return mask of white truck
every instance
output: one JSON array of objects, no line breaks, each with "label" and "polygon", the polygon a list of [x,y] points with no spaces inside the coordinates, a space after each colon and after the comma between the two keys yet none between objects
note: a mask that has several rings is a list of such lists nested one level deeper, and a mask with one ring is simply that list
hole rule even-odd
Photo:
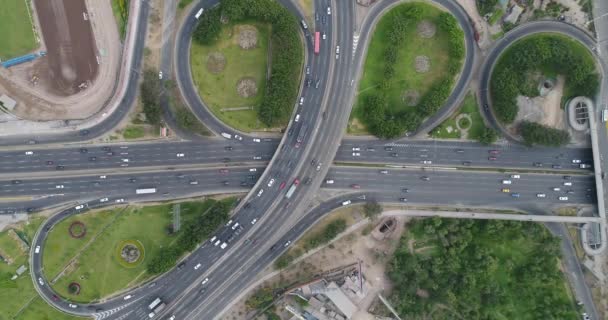
[{"label": "white truck", "polygon": [[152,318],[157,314],[164,309],[166,305],[165,304],[161,299],[157,297],[148,307],[148,308],[150,311],[150,313],[148,315],[149,318]]},{"label": "white truck", "polygon": [[195,15],[195,18],[198,20],[202,14],[204,10],[203,8],[200,8]]},{"label": "white truck", "polygon": [[227,139],[232,139],[232,135],[228,133],[222,132],[221,135],[222,136]]},{"label": "white truck", "polygon": [[136,194],[151,194],[156,193],[156,188],[144,188],[140,189],[136,189]]}]

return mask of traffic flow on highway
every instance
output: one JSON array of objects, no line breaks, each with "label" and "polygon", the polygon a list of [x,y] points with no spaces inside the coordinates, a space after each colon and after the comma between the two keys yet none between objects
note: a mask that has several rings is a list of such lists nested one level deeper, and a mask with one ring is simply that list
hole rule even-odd
[{"label": "traffic flow on highway", "polygon": [[[99,144],[93,140],[118,125],[136,98],[137,72],[129,76],[127,88],[116,111],[95,126],[73,132],[41,137],[10,137],[0,143],[12,147],[0,151],[0,214],[31,213],[54,207],[56,212],[40,226],[32,244],[30,275],[37,291],[45,301],[63,312],[100,319],[217,319],[254,281],[256,276],[292,245],[304,232],[329,211],[371,199],[395,205],[442,205],[460,208],[491,208],[548,214],[562,205],[575,205],[591,208],[597,207],[596,180],[592,149],[575,147],[555,148],[522,146],[505,134],[508,142],[487,146],[477,143],[405,138],[389,141],[343,137],[351,111],[368,39],[378,16],[398,0],[386,0],[374,6],[363,21],[357,21],[354,4],[346,1],[314,0],[314,15],[310,19],[290,0],[279,1],[299,19],[306,52],[302,73],[302,84],[290,120],[281,137],[258,137],[233,130],[213,116],[196,91],[189,64],[189,50],[192,33],[207,9],[217,4],[218,0],[201,0],[188,7],[176,33],[173,60],[178,86],[185,101],[199,120],[203,121],[216,137],[189,141]],[[171,271],[116,296],[88,303],[75,303],[55,293],[42,273],[42,257],[49,232],[62,220],[95,209],[126,205],[132,203],[228,193],[239,194],[239,200],[228,222],[195,250],[181,259]],[[475,57],[474,31],[464,9],[453,1],[432,0],[456,17],[465,34],[466,55],[462,73],[444,107],[408,136],[418,137],[428,132],[449,116],[460,103],[472,77]],[[489,70],[501,51],[522,35],[545,30],[577,35],[570,25],[541,22],[509,33],[491,51],[481,75],[481,102],[488,104]],[[145,32],[139,32],[131,63],[141,65]],[[133,27],[142,30],[147,26],[148,5],[144,5]],[[320,189],[340,193],[326,201],[311,201]],[[499,127],[488,108],[483,115],[494,127]],[[586,313],[596,314],[593,303],[585,303]],[[166,73],[160,72],[158,81],[165,81]],[[62,146],[50,146],[45,143],[67,143]],[[365,40],[355,44],[354,37]]]}]

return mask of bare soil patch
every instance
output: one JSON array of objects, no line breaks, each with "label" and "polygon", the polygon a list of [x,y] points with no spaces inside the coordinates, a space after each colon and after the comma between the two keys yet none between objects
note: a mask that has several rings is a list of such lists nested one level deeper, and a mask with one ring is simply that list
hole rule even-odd
[{"label": "bare soil patch", "polygon": [[238,40],[240,48],[247,50],[252,49],[257,47],[258,39],[258,29],[251,25],[239,25],[237,30],[238,34]]},{"label": "bare soil patch", "polygon": [[430,63],[430,58],[426,56],[419,56],[415,57],[415,69],[417,73],[425,73],[429,71],[431,66]]},{"label": "bare soil patch", "polygon": [[422,20],[417,26],[417,33],[420,37],[425,38],[432,38],[436,33],[436,27],[434,23],[428,20]]},{"label": "bare soil patch", "polygon": [[416,90],[410,90],[412,89],[404,91],[404,92],[402,96],[402,100],[406,105],[407,106],[416,106],[419,102],[421,97],[420,93]]},{"label": "bare soil patch", "polygon": [[55,0],[35,0],[34,2],[38,15],[47,52],[47,58],[43,60],[47,62],[49,67],[48,72],[52,86],[56,94],[66,96],[74,94],[90,86],[98,74],[98,67],[96,55],[97,50],[90,22],[87,18],[89,14],[84,0],[73,0],[69,1]]},{"label": "bare soil patch", "polygon": [[208,71],[214,74],[218,74],[222,72],[225,68],[226,64],[226,59],[224,55],[222,53],[218,52],[214,52],[208,55],[207,63],[207,67]]},{"label": "bare soil patch", "polygon": [[245,77],[238,80],[236,87],[238,94],[242,97],[248,98],[256,95],[258,90],[256,83],[254,78],[249,77]]},{"label": "bare soil patch", "polygon": [[558,129],[567,129],[566,127],[564,111],[560,107],[563,94],[564,84],[565,80],[562,76],[558,76],[554,84],[554,87],[543,96],[539,96],[532,98],[522,96],[518,96],[517,101],[519,111],[515,123],[516,124],[524,120],[535,122]]}]

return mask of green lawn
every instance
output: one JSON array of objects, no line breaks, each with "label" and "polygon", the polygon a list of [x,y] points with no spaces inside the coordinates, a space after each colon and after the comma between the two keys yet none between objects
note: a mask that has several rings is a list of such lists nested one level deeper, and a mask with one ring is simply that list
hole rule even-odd
[{"label": "green lawn", "polygon": [[495,10],[491,16],[490,17],[488,21],[490,25],[494,25],[504,14],[504,10],[500,8],[496,10]]},{"label": "green lawn", "polygon": [[455,139],[464,138],[458,130],[455,130],[450,133],[446,130],[450,126],[454,129],[456,129],[456,119],[459,115],[464,114],[468,115],[471,119],[471,123],[466,138],[476,140],[482,134],[485,127],[475,96],[472,94],[468,94],[457,112],[434,129],[430,133],[433,138],[448,139]]},{"label": "green lawn", "polygon": [[[120,38],[124,39],[126,31],[126,27],[128,20],[128,14],[129,0],[111,0],[111,3],[114,16],[116,20]],[[123,16],[121,10],[121,4],[125,6],[127,12],[126,16]]]},{"label": "green lawn", "polygon": [[131,125],[124,129],[123,136],[126,139],[138,139],[144,137],[145,133],[145,131],[143,127],[134,125]]},{"label": "green lawn", "polygon": [[5,60],[25,54],[36,48],[37,44],[32,27],[29,10],[30,1],[18,0],[3,0],[0,7],[0,39],[2,39],[2,45],[0,45],[0,60]]},{"label": "green lawn", "polygon": [[[243,24],[224,26],[221,33],[220,40],[212,46],[202,46],[193,41],[191,48],[191,65],[194,82],[202,99],[216,116],[226,124],[239,130],[248,132],[265,128],[262,123],[258,120],[256,110],[262,101],[265,89],[270,28],[268,24],[251,22],[246,24],[255,26],[257,30],[257,47],[249,50],[243,50],[238,46],[239,29]],[[254,79],[257,85],[257,95],[247,98],[242,97],[237,93],[236,86],[238,80],[244,77],[249,77]],[[218,74],[211,73],[207,68],[208,54],[218,52],[224,56],[226,61],[225,68]],[[238,108],[240,107],[253,107],[254,109],[221,112],[221,108]]]},{"label": "green lawn", "polygon": [[[71,317],[57,311],[40,299],[33,287],[32,281],[28,270],[15,281],[9,279],[21,264],[29,267],[27,259],[29,252],[24,252],[17,248],[17,242],[8,236],[8,229],[0,233],[0,249],[11,256],[14,261],[10,266],[3,262],[0,262],[0,302],[0,320],[7,320],[11,319],[22,320],[56,319],[60,320],[67,319],[82,319],[84,318]],[[25,237],[29,243],[44,218],[33,218],[27,223],[21,223],[17,228]],[[22,312],[17,315],[17,312],[23,308]]]},{"label": "green lawn", "polygon": [[[70,271],[56,282],[53,287],[59,294],[74,301],[85,302],[96,300],[113,293],[146,280],[149,276],[146,271],[146,262],[156,255],[161,247],[167,247],[177,236],[167,234],[166,228],[172,223],[171,204],[142,207],[130,207],[120,214],[121,208],[87,213],[60,223],[50,232],[47,244],[55,246],[52,257],[45,257],[44,261],[45,269],[50,273],[59,270],[97,233],[102,231],[96,239],[89,246],[85,248],[77,259],[77,264]],[[138,240],[143,244],[145,252],[144,260],[137,266],[130,268],[122,267],[116,259],[115,251],[118,244],[124,240]],[[181,207],[182,222],[192,219],[195,214],[205,211],[209,206],[208,201],[184,202]],[[72,239],[67,232],[67,228],[74,219],[86,223],[88,232],[84,239]],[[67,286],[72,282],[78,282],[81,286],[81,291],[79,295],[72,295],[68,293]]]},{"label": "green lawn", "polygon": [[[409,28],[406,44],[399,51],[391,89],[386,91],[388,106],[394,110],[402,110],[409,107],[402,101],[402,96],[405,90],[416,90],[422,97],[434,83],[443,78],[446,71],[449,58],[448,53],[448,36],[437,27],[437,31],[433,38],[427,39],[418,36],[415,25]],[[391,17],[399,6],[387,13],[376,25],[368,50],[363,72],[358,89],[358,100],[353,109],[349,126],[349,134],[368,134],[361,123],[357,120],[362,118],[361,113],[363,109],[361,105],[366,93],[373,93],[378,90],[379,84],[383,78],[384,67],[385,63],[384,53],[389,42],[388,37]],[[442,11],[434,6],[422,3],[415,3],[422,11],[421,18],[435,22]],[[425,73],[417,73],[414,68],[415,58],[418,56],[427,56],[430,60],[430,70]]]}]

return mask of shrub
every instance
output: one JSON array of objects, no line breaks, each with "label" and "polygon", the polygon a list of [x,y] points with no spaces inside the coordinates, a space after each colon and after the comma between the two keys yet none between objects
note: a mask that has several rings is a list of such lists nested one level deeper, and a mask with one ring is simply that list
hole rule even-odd
[{"label": "shrub", "polygon": [[537,144],[547,146],[552,146],[554,147],[566,145],[570,140],[570,136],[567,131],[556,129],[539,124],[527,121],[523,121],[519,126],[520,132],[526,144],[531,145]]}]

